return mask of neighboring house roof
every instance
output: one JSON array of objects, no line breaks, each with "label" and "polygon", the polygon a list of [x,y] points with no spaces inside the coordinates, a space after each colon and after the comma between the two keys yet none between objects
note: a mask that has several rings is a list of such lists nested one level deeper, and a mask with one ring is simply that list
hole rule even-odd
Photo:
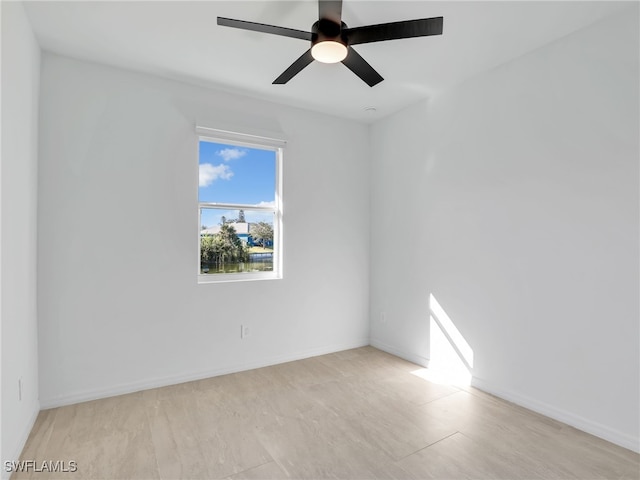
[{"label": "neighboring house roof", "polygon": [[[235,230],[237,235],[249,235],[250,224],[245,222],[239,222],[237,223],[227,223],[227,225],[232,226]],[[219,225],[214,225],[214,226],[201,230],[201,235],[211,235],[219,233],[221,226]]]}]

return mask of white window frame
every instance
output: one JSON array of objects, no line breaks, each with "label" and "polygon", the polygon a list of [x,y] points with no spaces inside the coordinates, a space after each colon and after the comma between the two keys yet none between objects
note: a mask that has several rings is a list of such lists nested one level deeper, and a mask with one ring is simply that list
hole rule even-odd
[{"label": "white window frame", "polygon": [[[275,189],[274,208],[247,204],[239,204],[208,202],[198,202],[197,261],[197,276],[199,284],[220,283],[246,281],[283,279],[283,264],[282,260],[283,244],[283,224],[282,179],[282,171],[283,151],[287,141],[269,136],[245,134],[230,131],[198,126],[196,130],[198,145],[198,161],[200,141],[206,141],[241,147],[254,148],[273,151],[276,155],[275,176]],[[200,274],[200,246],[201,208],[208,208],[224,210],[236,210],[270,212],[274,213],[273,271],[265,272],[253,272],[206,274]]]}]

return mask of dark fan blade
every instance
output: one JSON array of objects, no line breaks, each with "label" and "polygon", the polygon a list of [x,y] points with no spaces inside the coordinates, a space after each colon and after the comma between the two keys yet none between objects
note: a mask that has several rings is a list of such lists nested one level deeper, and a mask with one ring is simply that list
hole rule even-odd
[{"label": "dark fan blade", "polygon": [[285,84],[313,61],[313,58],[311,54],[311,48],[300,57],[289,67],[277,78],[273,82],[273,84]]},{"label": "dark fan blade", "polygon": [[349,44],[353,45],[381,41],[435,35],[441,35],[443,30],[443,17],[436,17],[432,18],[396,22],[345,29],[344,32],[347,36]]},{"label": "dark fan blade", "polygon": [[383,81],[383,77],[381,77],[353,48],[349,47],[347,57],[341,62],[366,83],[371,87]]},{"label": "dark fan blade", "polygon": [[341,24],[342,6],[342,0],[319,0],[319,20],[328,19],[339,25]]},{"label": "dark fan blade", "polygon": [[264,24],[240,20],[231,19],[222,17],[218,17],[217,20],[218,25],[231,27],[253,31],[278,35],[312,41],[312,33],[299,30]]}]

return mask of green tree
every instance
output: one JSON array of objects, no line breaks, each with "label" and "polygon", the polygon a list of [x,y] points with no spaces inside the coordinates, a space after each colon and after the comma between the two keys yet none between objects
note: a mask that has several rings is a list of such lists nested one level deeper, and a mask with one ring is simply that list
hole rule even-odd
[{"label": "green tree", "polygon": [[201,238],[200,254],[201,256],[201,264],[210,264],[217,263],[217,248],[215,240],[215,235],[202,235]]},{"label": "green tree", "polygon": [[234,261],[235,262],[247,261],[249,256],[248,249],[242,241],[237,235],[234,227],[228,224],[221,226],[220,232],[216,235],[218,238],[220,246],[220,254],[222,258],[222,263]]},{"label": "green tree", "polygon": [[201,238],[201,264],[213,265],[211,264],[222,265],[227,263],[240,262],[244,262],[249,260],[249,252],[248,248],[237,235],[235,229],[230,225],[226,224],[221,226],[220,232],[212,235],[203,235]]},{"label": "green tree", "polygon": [[272,244],[274,235],[273,230],[273,225],[269,223],[265,222],[258,222],[256,223],[251,223],[250,228],[250,234],[256,244],[264,245],[271,241]]}]

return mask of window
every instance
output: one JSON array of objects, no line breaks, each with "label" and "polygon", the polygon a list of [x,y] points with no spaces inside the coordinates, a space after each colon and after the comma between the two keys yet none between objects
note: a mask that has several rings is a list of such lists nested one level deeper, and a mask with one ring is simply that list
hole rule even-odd
[{"label": "window", "polygon": [[281,166],[284,141],[203,128],[198,128],[199,138],[199,216],[198,247],[199,255],[199,283],[281,278],[282,274],[282,231]]}]

